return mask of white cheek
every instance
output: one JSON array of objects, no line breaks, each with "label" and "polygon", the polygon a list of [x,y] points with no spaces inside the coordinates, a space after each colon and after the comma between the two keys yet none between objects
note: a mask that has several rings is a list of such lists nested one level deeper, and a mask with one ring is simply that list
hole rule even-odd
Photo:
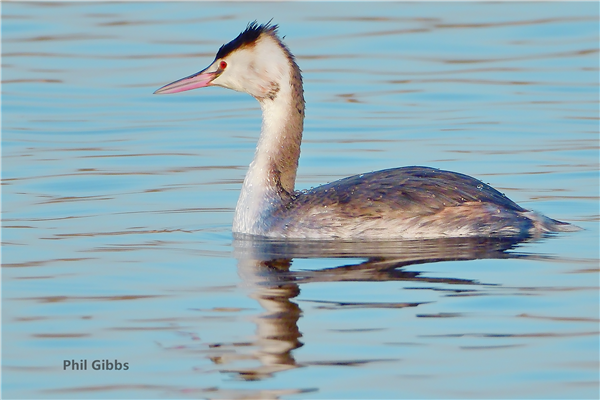
[{"label": "white cheek", "polygon": [[267,95],[271,89],[270,83],[271,81],[265,73],[261,74],[257,71],[250,70],[240,75],[237,71],[230,70],[228,74],[223,74],[214,80],[213,84],[226,87],[238,91],[247,93],[255,97],[263,97]]},{"label": "white cheek", "polygon": [[237,72],[232,69],[228,70],[224,72],[219,76],[212,81],[212,85],[220,86],[238,91],[245,91],[243,83],[245,83],[240,80],[243,79]]}]

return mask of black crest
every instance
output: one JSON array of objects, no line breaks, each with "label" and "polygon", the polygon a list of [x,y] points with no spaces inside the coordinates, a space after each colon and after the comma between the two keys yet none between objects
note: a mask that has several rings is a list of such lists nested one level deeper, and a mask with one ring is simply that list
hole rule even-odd
[{"label": "black crest", "polygon": [[228,43],[221,46],[216,55],[216,58],[222,58],[234,51],[244,46],[250,45],[256,41],[262,33],[276,34],[278,27],[277,25],[271,25],[270,20],[268,23],[259,25],[256,20],[248,24],[245,30],[234,39]]}]

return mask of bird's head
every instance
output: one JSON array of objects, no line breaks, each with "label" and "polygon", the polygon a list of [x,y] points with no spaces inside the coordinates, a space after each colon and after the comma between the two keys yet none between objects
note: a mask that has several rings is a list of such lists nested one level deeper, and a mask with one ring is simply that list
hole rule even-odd
[{"label": "bird's head", "polygon": [[210,86],[219,86],[250,94],[259,100],[274,99],[279,91],[283,83],[289,82],[290,66],[295,65],[293,57],[287,48],[281,41],[277,34],[277,25],[266,24],[262,25],[253,22],[236,38],[219,49],[213,62],[205,69],[197,73],[166,85],[154,92],[156,94],[162,94],[175,93]]}]

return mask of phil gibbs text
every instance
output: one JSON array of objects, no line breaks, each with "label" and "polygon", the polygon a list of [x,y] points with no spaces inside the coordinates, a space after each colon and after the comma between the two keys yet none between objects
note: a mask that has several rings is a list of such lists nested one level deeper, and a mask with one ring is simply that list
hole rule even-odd
[{"label": "phil gibbs text", "polygon": [[[128,370],[129,366],[127,362],[123,363],[116,360],[112,362],[108,360],[95,360],[90,363],[92,370],[114,371],[123,370]],[[77,361],[73,360],[63,360],[63,370],[79,371],[88,369],[88,360],[82,360]]]}]

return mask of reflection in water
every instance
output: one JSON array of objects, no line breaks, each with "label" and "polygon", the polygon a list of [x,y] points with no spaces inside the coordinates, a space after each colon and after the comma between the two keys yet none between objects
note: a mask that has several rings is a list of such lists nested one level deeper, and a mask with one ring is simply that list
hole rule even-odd
[{"label": "reflection in water", "polygon": [[[293,282],[276,282],[262,286],[252,293],[251,297],[257,300],[266,312],[254,319],[257,325],[257,339],[254,345],[259,349],[255,357],[262,363],[260,367],[238,372],[246,380],[261,379],[275,372],[295,368],[297,364],[291,353],[294,349],[303,346],[299,339],[302,336],[298,328],[298,323],[301,313],[300,307],[290,300],[298,295],[300,291],[298,284]],[[288,271],[292,260],[275,259],[267,262],[258,262],[257,266],[261,269],[277,271]]]},{"label": "reflection in water", "polygon": [[[254,346],[258,349],[251,358],[261,363],[258,367],[222,371],[235,373],[243,380],[261,380],[277,372],[309,365],[352,365],[383,360],[354,360],[339,362],[313,362],[297,363],[291,351],[303,345],[298,323],[302,310],[292,299],[299,295],[301,284],[318,282],[353,281],[412,281],[458,285],[487,285],[470,279],[424,277],[414,271],[403,271],[404,266],[444,261],[527,257],[527,255],[507,252],[519,243],[517,239],[487,238],[461,238],[383,242],[293,241],[277,241],[244,237],[235,239],[234,246],[239,272],[245,284],[251,288],[251,297],[257,300],[266,312],[255,318],[257,326],[257,336],[256,341],[242,345]],[[290,271],[293,258],[327,258],[362,259],[364,262],[311,271]],[[424,303],[366,303],[354,302],[334,303],[322,302],[324,306],[341,307],[392,308],[415,307]],[[224,357],[216,357],[212,360],[220,364],[226,362]],[[227,358],[239,358],[227,353]]]}]

